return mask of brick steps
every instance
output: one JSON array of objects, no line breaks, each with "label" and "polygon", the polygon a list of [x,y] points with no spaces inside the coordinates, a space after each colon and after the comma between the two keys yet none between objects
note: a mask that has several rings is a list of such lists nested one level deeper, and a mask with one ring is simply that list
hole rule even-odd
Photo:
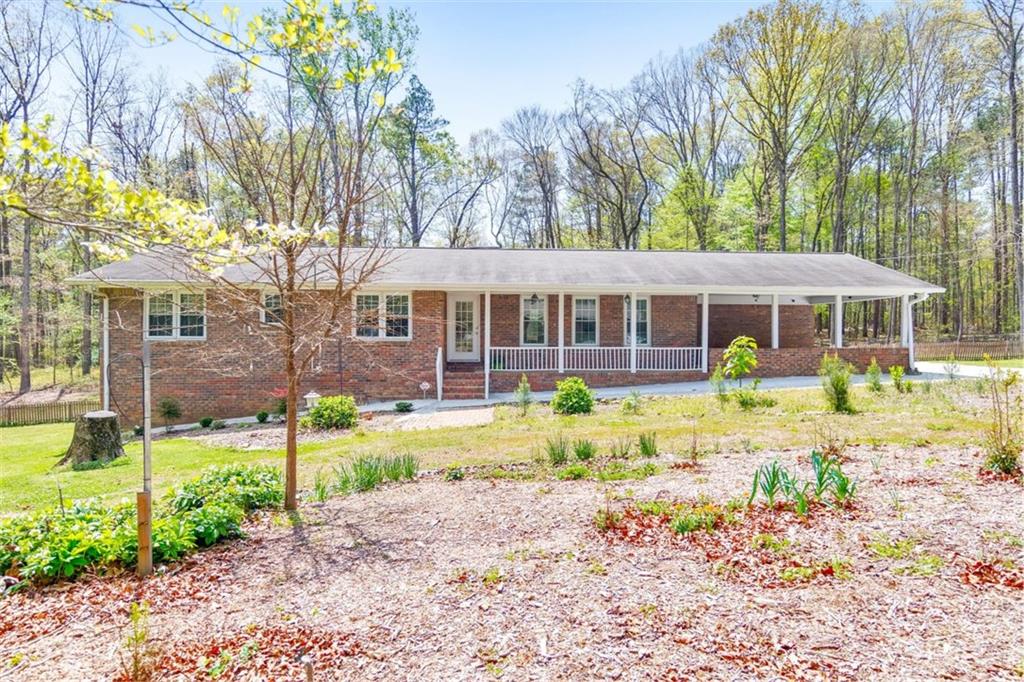
[{"label": "brick steps", "polygon": [[473,363],[450,363],[446,368],[444,375],[443,392],[443,398],[447,400],[456,399],[482,399],[484,395],[484,373],[481,364]]}]

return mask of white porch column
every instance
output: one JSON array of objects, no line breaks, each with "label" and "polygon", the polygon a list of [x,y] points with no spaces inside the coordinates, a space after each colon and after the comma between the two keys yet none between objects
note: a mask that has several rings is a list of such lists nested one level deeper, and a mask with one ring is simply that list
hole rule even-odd
[{"label": "white porch column", "polygon": [[491,292],[487,289],[484,296],[484,386],[485,399],[489,399],[491,362]]},{"label": "white porch column", "polygon": [[902,297],[902,315],[903,323],[901,337],[902,345],[908,349],[908,370],[912,371],[916,371],[916,365],[914,353],[914,336],[913,313],[911,298],[908,294]]},{"label": "white porch column", "polygon": [[[629,355],[630,363],[630,373],[636,373],[637,369],[637,293],[634,291],[630,293],[630,351]],[[650,334],[650,328],[647,333]],[[651,313],[648,313],[649,318]]]},{"label": "white porch column", "polygon": [[702,372],[707,374],[709,366],[709,293],[705,291],[702,295],[701,332],[702,358]]},{"label": "white porch column", "polygon": [[834,337],[834,347],[839,349],[843,348],[843,301],[841,295],[836,295],[834,300],[833,309]]},{"label": "white porch column", "polygon": [[909,316],[909,296],[902,296],[900,299],[901,306],[900,325],[900,345],[905,348],[908,347],[908,341],[907,324]]},{"label": "white porch column", "polygon": [[564,305],[565,293],[560,291],[558,294],[558,373],[564,373],[565,365],[564,359],[565,355],[565,326]]},{"label": "white porch column", "polygon": [[772,349],[779,349],[779,295],[773,293],[771,303],[771,345]]}]

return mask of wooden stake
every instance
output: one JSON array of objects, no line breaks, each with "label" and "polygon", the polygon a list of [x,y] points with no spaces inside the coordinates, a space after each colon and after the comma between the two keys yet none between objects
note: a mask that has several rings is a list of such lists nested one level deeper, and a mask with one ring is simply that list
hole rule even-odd
[{"label": "wooden stake", "polygon": [[152,559],[151,528],[151,492],[137,492],[138,525],[138,558],[137,567],[139,576],[143,577],[152,573],[153,564]]}]

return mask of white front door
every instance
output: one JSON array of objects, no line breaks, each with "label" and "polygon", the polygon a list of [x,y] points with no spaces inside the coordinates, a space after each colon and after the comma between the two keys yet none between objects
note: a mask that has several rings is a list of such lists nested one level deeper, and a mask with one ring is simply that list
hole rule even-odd
[{"label": "white front door", "polygon": [[449,293],[447,301],[448,316],[447,351],[447,357],[448,361],[469,362],[480,362],[480,337],[478,309],[479,305],[479,294],[471,293]]}]

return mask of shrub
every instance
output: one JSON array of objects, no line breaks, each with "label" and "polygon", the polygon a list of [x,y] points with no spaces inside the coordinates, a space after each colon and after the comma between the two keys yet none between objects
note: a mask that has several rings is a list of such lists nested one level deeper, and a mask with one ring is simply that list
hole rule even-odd
[{"label": "shrub", "polygon": [[865,373],[866,384],[869,390],[876,393],[883,392],[883,385],[881,379],[881,369],[876,359],[873,355]]},{"label": "shrub", "polygon": [[236,505],[223,502],[214,502],[187,513],[187,522],[191,524],[196,544],[200,546],[210,546],[223,539],[242,536],[241,526],[245,513],[243,509]]},{"label": "shrub", "polygon": [[144,435],[144,427],[141,425],[136,425],[132,428],[134,436],[140,437]]},{"label": "shrub", "polygon": [[520,416],[525,416],[528,412],[529,408],[533,401],[531,388],[525,373],[520,376],[518,384],[513,395],[514,402],[519,412]]},{"label": "shrub", "polygon": [[723,354],[724,366],[724,372],[730,379],[739,381],[741,386],[743,377],[747,375],[756,368],[758,363],[756,355],[757,345],[755,340],[748,336],[739,336],[732,340]]},{"label": "shrub", "polygon": [[658,452],[656,441],[656,435],[653,431],[646,433],[640,433],[638,441],[639,451],[642,457],[649,458],[657,456]]},{"label": "shrub", "polygon": [[999,473],[1013,475],[1021,472],[1020,456],[1024,447],[1024,426],[1021,415],[1024,411],[1021,394],[1017,393],[1016,398],[1011,395],[1014,388],[1020,381],[1020,373],[999,369],[986,355],[986,360],[989,368],[988,389],[991,400],[991,421],[984,444],[987,455],[986,460],[986,467]]},{"label": "shrub", "polygon": [[585,439],[575,440],[573,445],[573,449],[575,457],[577,460],[582,462],[591,460],[596,455],[596,446],[592,441]]},{"label": "shrub", "polygon": [[560,466],[564,464],[568,461],[569,453],[569,443],[561,433],[553,438],[549,437],[546,442],[545,449],[549,463],[554,466]]},{"label": "shrub", "polygon": [[201,428],[209,428],[214,421],[213,417],[206,416],[208,417],[203,417],[199,419],[198,423]]},{"label": "shrub", "polygon": [[163,420],[166,428],[170,429],[170,422],[181,417],[181,408],[180,404],[176,399],[169,397],[164,397],[159,400],[157,404],[157,413]]},{"label": "shrub", "polygon": [[577,463],[578,464],[572,464],[560,470],[556,473],[556,477],[560,480],[579,480],[587,478],[591,475],[590,469],[585,465]]},{"label": "shrub", "polygon": [[759,394],[757,391],[761,380],[755,377],[750,386],[745,388],[741,387],[734,389],[733,396],[741,409],[748,411],[757,408],[776,406],[777,402],[773,397],[766,395]]},{"label": "shrub", "polygon": [[825,353],[820,364],[819,372],[828,405],[833,412],[850,414],[854,412],[850,396],[850,381],[853,370],[853,365],[839,358],[837,353],[831,355]]},{"label": "shrub", "polygon": [[908,386],[909,382],[904,380],[904,367],[897,365],[889,367],[889,373],[895,390],[899,393],[907,393],[911,391]]},{"label": "shrub", "polygon": [[266,423],[269,417],[269,413],[265,411],[261,411],[256,414],[256,419],[258,423]]},{"label": "shrub", "polygon": [[642,397],[638,390],[631,390],[627,397],[622,400],[621,405],[621,411],[625,414],[629,414],[636,415],[640,414],[642,405]]},{"label": "shrub", "polygon": [[308,422],[312,427],[320,429],[348,429],[355,425],[358,419],[358,410],[354,398],[350,396],[341,395],[324,397],[319,400],[316,406],[311,409],[308,416]]},{"label": "shrub", "polygon": [[225,502],[239,506],[246,512],[280,505],[284,499],[280,470],[268,465],[251,465],[231,464],[210,467],[199,476],[170,491],[166,500],[171,509],[180,512],[196,509],[213,502]]},{"label": "shrub", "polygon": [[402,413],[408,413],[413,411],[413,403],[408,401],[400,401],[395,403],[394,410],[395,408],[395,412]]},{"label": "shrub", "polygon": [[445,475],[445,481],[462,481],[465,476],[463,469],[459,467],[451,467],[446,470]]},{"label": "shrub", "polygon": [[556,383],[556,391],[551,403],[553,409],[556,413],[564,415],[585,414],[592,412],[594,403],[594,397],[592,392],[580,377],[570,377]]},{"label": "shrub", "polygon": [[729,399],[729,396],[726,385],[726,375],[722,366],[719,362],[715,367],[713,372],[710,377],[709,381],[717,397],[720,407],[724,408]]},{"label": "shrub", "polygon": [[212,423],[211,428],[214,430],[221,430],[227,427],[227,423],[222,420],[217,420]]}]

